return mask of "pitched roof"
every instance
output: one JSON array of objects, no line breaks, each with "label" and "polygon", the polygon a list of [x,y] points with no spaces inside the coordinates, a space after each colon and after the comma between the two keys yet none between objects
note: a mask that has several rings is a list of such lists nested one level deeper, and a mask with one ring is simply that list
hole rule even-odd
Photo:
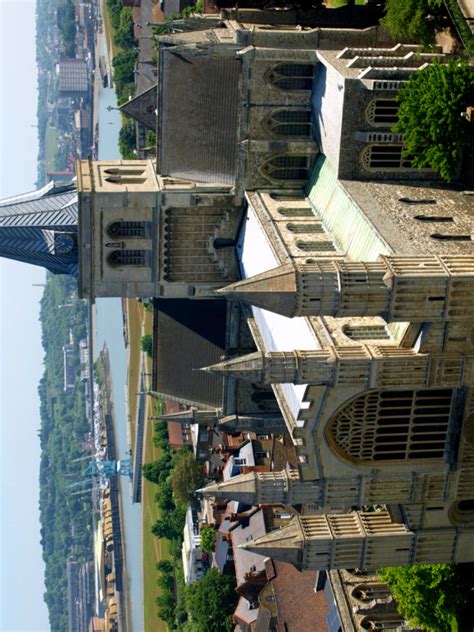
[{"label": "pitched roof", "polygon": [[154,304],[154,344],[152,385],[155,391],[182,402],[205,407],[220,407],[222,403],[223,382],[221,377],[197,370],[203,366],[218,360],[224,352],[225,343],[226,311],[225,301],[214,301],[179,299],[157,299]]},{"label": "pitched roof", "polygon": [[158,171],[163,175],[208,182],[218,182],[224,184],[234,184],[236,170],[239,91],[241,61],[232,55],[208,55],[204,52],[197,54],[198,49],[192,46],[162,46],[160,50],[159,118],[158,131]]},{"label": "pitched roof", "polygon": [[126,102],[120,107],[120,111],[143,125],[154,132],[156,131],[157,118],[156,114],[157,104],[157,85],[155,85]]}]

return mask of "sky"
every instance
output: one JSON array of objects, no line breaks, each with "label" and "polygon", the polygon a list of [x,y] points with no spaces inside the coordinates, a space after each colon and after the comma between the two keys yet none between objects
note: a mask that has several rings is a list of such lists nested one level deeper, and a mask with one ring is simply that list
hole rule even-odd
[{"label": "sky", "polygon": [[[44,282],[45,272],[39,268],[0,259],[0,530],[0,632],[45,632],[49,630],[47,608],[43,601],[44,585],[39,531],[38,490],[40,445],[37,434],[40,424],[37,388],[42,372],[43,354],[39,318],[39,302],[43,289],[32,284]],[[35,54],[35,2],[31,0],[0,0],[0,198],[35,189],[37,148],[36,116],[37,86]]]}]

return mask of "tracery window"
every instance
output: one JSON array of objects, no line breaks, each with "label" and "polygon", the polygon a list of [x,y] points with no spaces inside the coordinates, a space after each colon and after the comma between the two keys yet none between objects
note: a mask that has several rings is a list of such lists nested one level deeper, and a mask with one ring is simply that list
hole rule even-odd
[{"label": "tracery window", "polygon": [[143,266],[147,265],[147,260],[149,251],[143,250],[115,250],[107,258],[108,263],[113,266]]},{"label": "tracery window", "polygon": [[332,418],[327,429],[328,439],[345,458],[363,463],[382,461],[443,458],[453,393],[451,388],[434,390],[381,391],[375,390],[361,394],[342,407]]},{"label": "tracery window", "polygon": [[279,156],[275,156],[267,161],[263,167],[264,172],[269,176],[277,180],[288,181],[307,181],[309,174],[310,160],[308,156],[300,155],[281,155]]},{"label": "tracery window", "polygon": [[377,145],[370,145],[363,150],[361,157],[364,168],[371,170],[375,169],[379,170],[408,169],[412,168],[411,161],[402,156],[403,145],[381,144]]},{"label": "tracery window", "polygon": [[398,102],[394,99],[375,99],[369,103],[366,112],[367,121],[372,125],[377,126],[384,126],[391,127],[398,121]]},{"label": "tracery window", "polygon": [[115,221],[108,227],[107,231],[110,237],[115,238],[147,238],[149,234],[149,222],[141,221]]},{"label": "tracery window", "polygon": [[286,91],[292,91],[311,90],[316,67],[312,64],[285,63],[287,64],[280,64],[273,68],[267,75],[268,80],[273,86]]},{"label": "tracery window", "polygon": [[280,110],[271,114],[265,121],[266,128],[272,133],[278,136],[286,136],[311,137],[311,114],[310,110]]}]

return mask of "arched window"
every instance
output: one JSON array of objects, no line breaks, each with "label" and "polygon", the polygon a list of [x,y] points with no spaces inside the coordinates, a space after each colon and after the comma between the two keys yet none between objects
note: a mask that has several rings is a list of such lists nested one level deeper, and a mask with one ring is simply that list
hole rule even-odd
[{"label": "arched window", "polygon": [[399,198],[399,202],[410,205],[417,204],[421,204],[425,205],[428,204],[432,205],[437,203],[435,199],[423,198],[413,198],[401,197],[403,198]]},{"label": "arched window", "polygon": [[273,135],[286,137],[291,136],[303,137],[307,138],[311,137],[311,114],[310,110],[280,110],[271,114],[265,121],[265,126]]},{"label": "arched window", "polygon": [[107,231],[110,237],[115,238],[147,238],[149,235],[150,222],[140,221],[115,221],[108,227]]},{"label": "arched window", "polygon": [[301,250],[305,252],[318,252],[335,251],[336,249],[333,243],[329,241],[306,241],[298,240],[295,245]]},{"label": "arched window", "polygon": [[288,191],[290,192],[270,193],[270,199],[277,201],[287,201],[291,202],[291,201],[295,202],[297,201],[304,200],[305,196],[303,191]]},{"label": "arched window", "polygon": [[105,173],[112,176],[138,176],[143,175],[146,169],[139,167],[115,167],[113,168],[109,168],[104,170],[104,174]]},{"label": "arched window", "polygon": [[315,66],[311,64],[285,63],[287,64],[280,64],[272,69],[267,75],[267,80],[275,87],[281,90],[292,91],[311,90],[315,71]]},{"label": "arched window", "polygon": [[323,233],[324,231],[321,223],[289,223],[285,225],[289,231],[297,234],[314,233]]},{"label": "arched window", "polygon": [[403,145],[381,144],[378,145],[370,145],[363,150],[361,157],[364,168],[371,170],[381,170],[408,169],[412,168],[410,160],[402,157]]},{"label": "arched window", "polygon": [[391,127],[398,121],[398,102],[394,99],[376,99],[370,102],[366,110],[366,118],[371,125],[383,127],[381,126]]},{"label": "arched window", "polygon": [[263,168],[264,172],[273,179],[284,181],[307,181],[309,174],[310,160],[308,156],[302,155],[282,155],[278,156],[275,156],[266,162]]},{"label": "arched window", "polygon": [[304,208],[292,207],[290,208],[280,207],[277,209],[279,214],[285,217],[314,217],[314,214],[310,208]]},{"label": "arched window", "polygon": [[356,462],[367,463],[383,461],[443,458],[444,450],[453,394],[452,389],[432,390],[382,391],[374,390],[361,394],[342,407],[333,417],[327,426],[327,435],[330,442],[343,457]]},{"label": "arched window", "polygon": [[351,596],[356,599],[362,602],[370,602],[375,599],[380,599],[389,600],[391,597],[391,592],[389,587],[386,583],[380,582],[367,582],[369,583],[358,584],[351,592]]},{"label": "arched window", "polygon": [[110,266],[143,266],[147,265],[147,262],[149,251],[143,250],[115,250],[106,258]]}]

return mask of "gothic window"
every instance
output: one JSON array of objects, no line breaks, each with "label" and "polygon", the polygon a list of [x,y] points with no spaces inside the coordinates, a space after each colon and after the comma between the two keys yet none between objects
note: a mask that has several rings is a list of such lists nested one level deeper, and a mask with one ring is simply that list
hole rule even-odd
[{"label": "gothic window", "polygon": [[465,234],[447,234],[435,233],[431,235],[431,238],[442,241],[472,241],[471,235]]},{"label": "gothic window", "polygon": [[278,156],[275,156],[266,162],[263,168],[267,175],[274,179],[284,181],[307,181],[309,174],[310,160],[308,156],[300,155],[282,155]]},{"label": "gothic window", "polygon": [[311,90],[315,71],[315,66],[310,64],[286,63],[288,64],[280,64],[272,69],[267,75],[268,81],[275,87],[281,90],[288,91],[292,91]]},{"label": "gothic window", "polygon": [[117,184],[141,184],[145,183],[147,179],[145,177],[135,176],[130,175],[126,176],[121,174],[119,175],[112,175],[105,178],[106,182]]},{"label": "gothic window", "polygon": [[411,169],[411,161],[402,156],[403,145],[379,144],[381,145],[370,145],[364,149],[361,156],[363,165],[365,169],[372,170]]},{"label": "gothic window", "polygon": [[379,632],[390,631],[392,632],[398,628],[404,620],[402,616],[396,612],[388,612],[386,613],[382,613],[366,616],[361,620],[360,625],[363,630],[367,630],[371,632]]},{"label": "gothic window", "polygon": [[108,227],[107,231],[110,237],[115,238],[147,238],[149,235],[149,222],[141,221],[115,221]]},{"label": "gothic window", "polygon": [[377,126],[384,126],[391,127],[398,121],[398,102],[394,99],[375,99],[369,103],[366,112],[367,121],[372,125]]},{"label": "gothic window", "polygon": [[107,258],[108,263],[113,266],[143,266],[147,265],[147,262],[149,251],[143,250],[115,250]]},{"label": "gothic window", "polygon": [[380,582],[371,582],[369,583],[359,584],[351,591],[351,596],[360,601],[365,602],[370,602],[375,599],[380,599],[389,600],[391,596],[390,588],[387,584]]},{"label": "gothic window", "polygon": [[454,221],[453,217],[447,216],[437,216],[421,215],[417,215],[413,218],[419,221],[426,222],[441,222],[450,223],[454,222]]},{"label": "gothic window", "polygon": [[356,462],[367,463],[382,461],[443,458],[452,399],[452,389],[433,390],[382,391],[374,390],[358,396],[342,407],[332,418],[327,428],[328,438],[342,456]]},{"label": "gothic window", "polygon": [[323,233],[324,230],[321,223],[286,223],[286,228],[291,232],[299,234],[304,233]]},{"label": "gothic window", "polygon": [[328,241],[306,241],[298,240],[295,245],[301,250],[306,252],[323,251],[321,252],[331,251],[335,251],[336,249],[333,243]]},{"label": "gothic window", "polygon": [[367,340],[390,339],[390,336],[385,325],[344,325],[342,328],[342,333],[352,340]]},{"label": "gothic window", "polygon": [[294,207],[290,208],[280,207],[278,209],[278,213],[283,216],[288,217],[314,217],[313,211],[309,208],[302,208]]},{"label": "gothic window", "polygon": [[266,128],[273,134],[279,136],[283,136],[311,137],[311,114],[310,110],[280,110],[271,114],[265,121]]}]

